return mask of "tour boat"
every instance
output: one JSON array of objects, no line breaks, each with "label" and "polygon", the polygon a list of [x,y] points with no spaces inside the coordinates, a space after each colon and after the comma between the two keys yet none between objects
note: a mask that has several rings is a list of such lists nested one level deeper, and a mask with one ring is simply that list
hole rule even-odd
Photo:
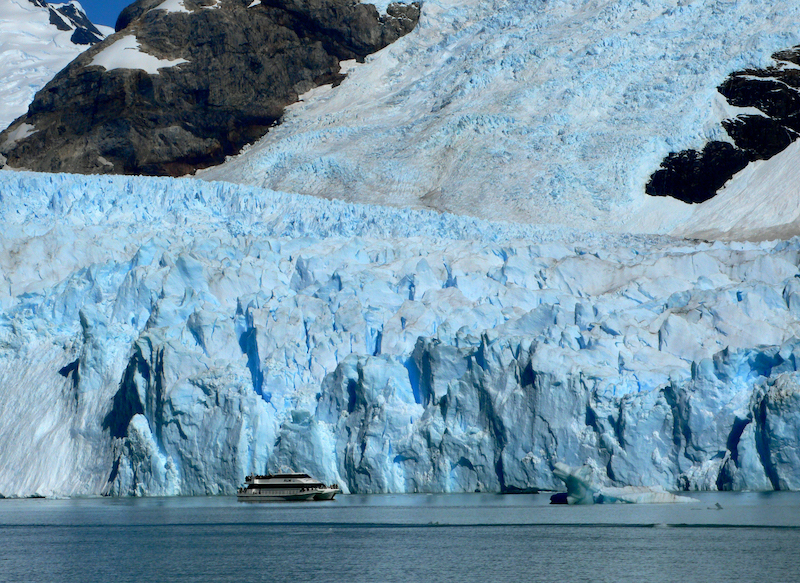
[{"label": "tour boat", "polygon": [[249,475],[245,478],[245,486],[238,489],[237,496],[238,500],[255,501],[292,501],[315,500],[331,500],[342,490],[335,484],[328,486],[303,473],[283,473],[285,474]]}]

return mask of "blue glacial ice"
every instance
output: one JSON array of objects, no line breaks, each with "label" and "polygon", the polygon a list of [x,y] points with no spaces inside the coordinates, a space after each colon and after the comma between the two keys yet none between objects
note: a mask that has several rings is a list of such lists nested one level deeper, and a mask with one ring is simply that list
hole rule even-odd
[{"label": "blue glacial ice", "polygon": [[699,501],[687,496],[677,495],[667,491],[662,487],[634,486],[612,487],[605,486],[596,476],[595,468],[590,463],[579,468],[572,468],[561,462],[555,462],[553,470],[554,475],[565,483],[567,493],[559,493],[551,496],[551,503],[563,503],[576,505],[627,503],[661,504],[666,503],[690,503]]},{"label": "blue glacial ice", "polygon": [[495,220],[568,225],[579,223],[602,230],[678,229],[691,235],[713,229],[734,234],[796,220],[797,152],[764,175],[738,177],[744,193],[727,192],[737,203],[703,209],[651,198],[644,194],[646,182],[668,153],[702,146],[710,140],[731,140],[719,122],[726,118],[762,112],[730,106],[717,90],[732,71],[775,65],[771,54],[800,44],[800,2],[793,0],[704,1],[698,0],[425,0],[416,30],[359,64],[352,64],[341,86],[316,88],[289,108],[281,123],[241,155],[199,174],[204,177],[357,202],[434,209]]},{"label": "blue glacial ice", "polygon": [[554,464],[593,464],[609,486],[660,486],[669,490],[800,489],[800,278],[800,242],[710,243],[499,224],[448,215],[346,204],[222,183],[133,177],[88,177],[5,172],[0,174],[0,468],[0,492],[3,496],[100,494],[159,495],[232,493],[246,475],[292,468],[341,485],[348,492],[433,492],[504,491],[559,487]]}]

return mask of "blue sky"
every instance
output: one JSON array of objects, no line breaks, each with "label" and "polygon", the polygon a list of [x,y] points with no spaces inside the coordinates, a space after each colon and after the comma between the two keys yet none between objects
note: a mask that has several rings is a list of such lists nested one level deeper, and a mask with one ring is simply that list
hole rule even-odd
[{"label": "blue sky", "polygon": [[[113,27],[119,14],[127,5],[131,4],[135,0],[78,0],[85,10],[90,20],[94,23]],[[48,0],[49,2],[56,3],[64,0]]]}]

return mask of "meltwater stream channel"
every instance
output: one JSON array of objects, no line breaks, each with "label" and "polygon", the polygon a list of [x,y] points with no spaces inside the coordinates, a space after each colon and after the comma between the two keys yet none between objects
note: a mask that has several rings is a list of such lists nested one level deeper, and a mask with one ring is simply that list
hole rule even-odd
[{"label": "meltwater stream channel", "polygon": [[800,581],[800,493],[700,493],[698,504],[551,506],[547,495],[438,494],[434,495],[344,495],[331,502],[275,503],[240,503],[233,497],[157,498],[134,499],[0,500],[0,582],[179,582],[187,581],[256,582],[527,582],[615,582]]}]

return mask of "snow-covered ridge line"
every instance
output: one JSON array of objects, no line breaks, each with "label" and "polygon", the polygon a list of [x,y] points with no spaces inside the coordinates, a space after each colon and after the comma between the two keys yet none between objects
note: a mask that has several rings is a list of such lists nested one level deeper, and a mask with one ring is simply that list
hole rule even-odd
[{"label": "snow-covered ridge line", "polygon": [[0,5],[0,78],[2,82],[0,89],[0,132],[25,112],[33,97],[54,75],[89,46],[93,42],[114,31],[108,27],[96,27],[89,22],[80,4],[74,1],[68,3],[47,5],[42,1],[14,0],[4,0]]}]

